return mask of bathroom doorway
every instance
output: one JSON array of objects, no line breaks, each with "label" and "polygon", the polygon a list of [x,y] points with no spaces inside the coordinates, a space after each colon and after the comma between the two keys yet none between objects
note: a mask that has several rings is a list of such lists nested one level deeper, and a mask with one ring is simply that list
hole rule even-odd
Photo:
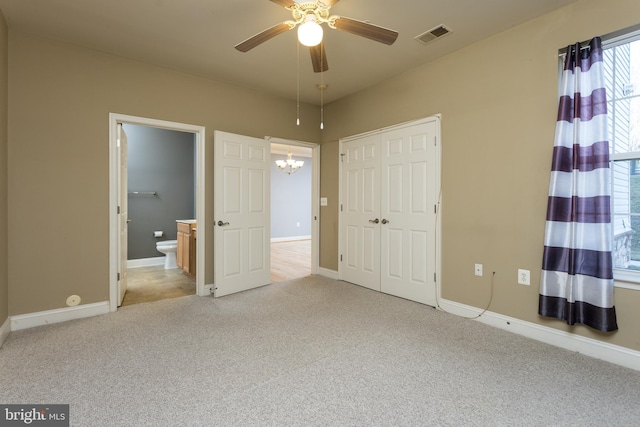
[{"label": "bathroom doorway", "polygon": [[[196,155],[195,133],[126,123],[122,125],[127,140],[127,231],[127,288],[122,300],[121,306],[196,294],[196,271],[191,271],[189,264],[195,265],[195,260],[189,260],[189,254],[181,248],[181,260],[177,262],[178,236],[177,229],[184,221],[188,224],[195,223]],[[181,236],[180,246],[191,243]],[[183,268],[182,258],[186,258],[188,268]],[[197,234],[193,233],[188,239],[194,240]]]},{"label": "bathroom doorway", "polygon": [[[167,251],[164,246],[161,253],[156,248],[156,243],[176,240],[177,220],[187,220],[204,223],[204,127],[116,114],[110,114],[110,247],[110,299],[111,311],[115,311],[120,303],[127,304],[183,295],[185,291],[202,295],[210,294],[204,284],[205,229],[201,227],[194,242],[195,267],[185,278],[182,270],[175,268],[164,269],[164,265],[171,250]],[[142,170],[136,171],[140,176],[135,186],[118,187],[117,183],[123,168],[127,171],[130,159],[122,166],[118,160],[119,144],[117,136],[119,125],[129,135],[129,145],[133,139],[134,150],[141,151],[133,159]],[[177,162],[180,156],[182,163],[191,165],[191,173],[187,172],[188,177],[177,178],[175,173],[158,174],[162,157],[168,157]],[[119,238],[118,228],[119,208],[126,196],[129,207],[128,218],[132,231],[132,239]],[[183,141],[182,154],[160,149],[166,138]],[[138,295],[127,303],[127,291],[121,299],[119,290],[127,286],[127,281],[138,287]],[[144,295],[144,286],[153,286],[155,295]],[[192,195],[169,195],[188,186],[186,191]],[[130,254],[128,262],[119,262],[122,252]],[[174,210],[175,200],[183,200],[178,204],[185,205],[183,210]],[[142,134],[147,134],[146,141],[140,143],[139,139]],[[140,223],[138,228],[131,224]],[[133,246],[127,250],[133,240]]]},{"label": "bathroom doorway", "polygon": [[[317,274],[318,266],[319,198],[319,145],[310,143],[272,138],[267,138],[271,143],[271,280],[272,283],[308,276],[312,274]],[[288,170],[283,171],[276,165],[275,160],[287,160],[290,152],[293,160],[304,162],[303,166],[295,172]]]}]

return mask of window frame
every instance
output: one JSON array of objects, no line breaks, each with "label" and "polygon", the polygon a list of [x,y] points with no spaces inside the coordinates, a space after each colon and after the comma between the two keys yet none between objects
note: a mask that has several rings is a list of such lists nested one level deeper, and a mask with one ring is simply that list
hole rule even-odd
[{"label": "window frame", "polygon": [[[636,26],[602,37],[603,43],[602,42],[603,51],[632,42],[640,41],[640,28]],[[640,290],[640,271],[635,271],[613,267],[614,287],[636,290]],[[614,162],[625,161],[636,161],[640,160],[640,151],[628,151],[619,153],[611,152],[610,157],[610,170],[613,176],[614,166]],[[612,207],[614,200],[614,180],[612,179],[611,187]],[[619,99],[615,99],[615,101],[622,101],[627,98],[623,97]],[[612,216],[616,213],[612,208]]]},{"label": "window frame", "polygon": [[[640,40],[640,24],[601,36],[603,51],[609,49],[631,42]],[[640,291],[640,271],[632,271],[613,267],[614,285],[617,288],[622,288]],[[616,153],[610,153],[610,171],[613,171],[613,166],[616,161],[640,160],[640,151]],[[567,53],[566,47],[558,51],[559,61],[558,85],[560,85],[563,68],[564,59]],[[585,41],[581,45],[588,46],[589,42]],[[612,181],[612,202],[613,204],[613,179]],[[614,214],[612,209],[612,215]]]}]

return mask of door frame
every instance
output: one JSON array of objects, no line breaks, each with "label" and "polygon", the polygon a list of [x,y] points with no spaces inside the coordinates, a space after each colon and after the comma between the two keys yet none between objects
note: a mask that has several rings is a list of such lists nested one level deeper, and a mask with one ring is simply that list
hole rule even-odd
[{"label": "door frame", "polygon": [[442,187],[442,145],[441,128],[442,114],[434,114],[434,115],[420,119],[389,126],[358,134],[345,137],[339,139],[338,161],[339,167],[339,202],[338,235],[338,279],[343,280],[342,260],[343,238],[342,232],[343,222],[342,204],[343,206],[343,194],[342,190],[343,180],[343,173],[344,143],[354,139],[361,138],[365,136],[379,134],[390,130],[394,130],[409,126],[422,124],[437,119],[436,141],[437,145],[436,156],[436,186],[437,192],[436,197],[435,236],[435,273],[436,277],[434,279],[436,296],[436,304],[442,299],[441,290],[441,266],[442,260],[441,256],[442,246],[441,240],[442,230],[442,203],[441,199]]},{"label": "door frame", "polygon": [[[196,148],[196,221],[201,224],[205,224],[205,127],[195,125],[114,113],[109,113],[109,266],[109,290],[110,312],[116,311],[118,306],[118,262],[121,250],[118,234],[118,210],[119,192],[117,181],[120,166],[117,160],[117,123],[147,126],[190,133],[195,134]],[[211,286],[205,286],[205,269],[206,227],[199,227],[196,243],[196,295],[205,296],[211,294]]]},{"label": "door frame", "polygon": [[319,268],[319,235],[320,213],[320,144],[294,140],[290,140],[276,137],[266,136],[265,138],[268,142],[278,144],[304,147],[312,149],[312,182],[311,197],[312,203],[311,210],[312,214],[311,233],[311,274],[318,274]]}]

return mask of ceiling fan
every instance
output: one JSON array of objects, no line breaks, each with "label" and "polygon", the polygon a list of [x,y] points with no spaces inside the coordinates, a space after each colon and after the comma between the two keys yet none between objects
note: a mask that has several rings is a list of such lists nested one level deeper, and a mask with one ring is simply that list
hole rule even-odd
[{"label": "ceiling fan", "polygon": [[[298,26],[298,38],[301,43],[310,47],[311,58],[314,72],[318,73],[328,70],[326,54],[322,40],[322,28],[320,24],[326,23],[331,28],[347,32],[389,45],[393,44],[398,36],[398,32],[366,22],[336,15],[330,16],[329,9],[340,0],[321,0],[311,1],[289,0],[269,0],[292,12],[293,20],[288,20],[267,29],[251,37],[235,46],[236,49],[242,52],[246,52],[278,35],[290,30]],[[310,32],[312,40],[304,39]]]}]

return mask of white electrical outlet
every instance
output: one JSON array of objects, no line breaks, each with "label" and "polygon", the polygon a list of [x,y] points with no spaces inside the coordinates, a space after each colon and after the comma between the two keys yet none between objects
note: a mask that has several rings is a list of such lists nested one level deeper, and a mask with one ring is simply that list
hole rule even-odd
[{"label": "white electrical outlet", "polygon": [[518,284],[525,285],[530,285],[530,270],[518,269]]},{"label": "white electrical outlet", "polygon": [[478,276],[483,276],[483,265],[481,264],[475,264],[475,275]]}]

